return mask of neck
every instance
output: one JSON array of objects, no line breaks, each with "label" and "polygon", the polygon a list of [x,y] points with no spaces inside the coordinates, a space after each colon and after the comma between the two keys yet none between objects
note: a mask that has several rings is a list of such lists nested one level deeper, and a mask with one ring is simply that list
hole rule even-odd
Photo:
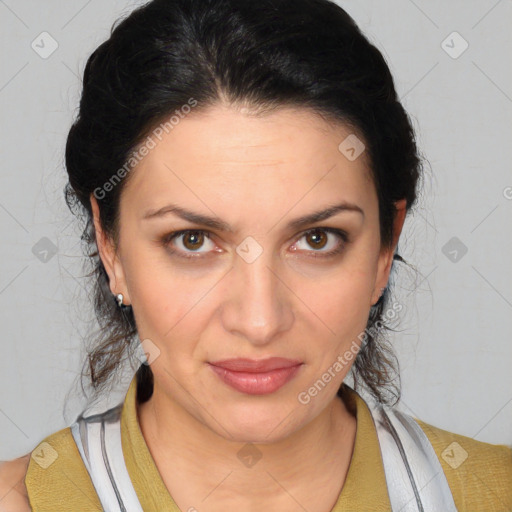
[{"label": "neck", "polygon": [[[309,510],[322,510],[319,506],[320,501],[325,503],[325,510],[331,510],[341,490],[349,467],[355,440],[356,422],[354,414],[343,399],[337,395],[318,416],[304,427],[285,438],[273,443],[259,444],[236,442],[222,437],[199,421],[155,386],[153,394],[149,400],[137,406],[140,427],[144,438],[166,487],[180,508],[186,511],[197,497],[208,497],[209,509],[203,506],[200,510],[216,510],[228,506],[241,506],[248,511],[254,506],[283,510],[298,510],[303,506]],[[249,458],[241,458],[242,453],[247,453]]]}]

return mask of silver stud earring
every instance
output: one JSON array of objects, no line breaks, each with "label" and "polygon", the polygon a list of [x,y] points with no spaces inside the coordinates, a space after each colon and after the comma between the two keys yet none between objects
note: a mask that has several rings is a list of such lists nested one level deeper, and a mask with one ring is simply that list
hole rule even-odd
[{"label": "silver stud earring", "polygon": [[116,295],[116,299],[119,307],[123,306],[123,294],[120,293]]}]

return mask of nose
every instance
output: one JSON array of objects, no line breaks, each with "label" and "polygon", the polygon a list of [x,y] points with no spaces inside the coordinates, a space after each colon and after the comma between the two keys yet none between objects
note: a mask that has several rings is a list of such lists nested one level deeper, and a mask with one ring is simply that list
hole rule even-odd
[{"label": "nose", "polygon": [[268,344],[290,329],[294,322],[293,301],[293,293],[286,284],[283,270],[277,265],[273,265],[272,256],[264,251],[253,261],[247,260],[240,256],[235,257],[233,267],[227,277],[225,285],[225,299],[222,309],[222,320],[225,330],[236,336],[243,338],[255,346],[263,346]]}]

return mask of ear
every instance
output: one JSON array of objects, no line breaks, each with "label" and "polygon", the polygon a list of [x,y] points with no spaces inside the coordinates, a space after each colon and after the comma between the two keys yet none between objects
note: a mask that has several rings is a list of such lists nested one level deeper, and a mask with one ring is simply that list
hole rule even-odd
[{"label": "ear", "polygon": [[406,213],[406,199],[402,199],[394,203],[396,211],[393,228],[393,235],[392,246],[381,251],[379,258],[377,276],[374,290],[372,296],[372,305],[374,305],[379,299],[387,284],[393,260],[394,253],[404,224]]},{"label": "ear", "polygon": [[131,303],[126,285],[126,282],[122,265],[116,252],[113,241],[104,232],[101,226],[99,208],[96,198],[92,192],[90,198],[96,237],[96,242],[101,260],[109,277],[109,284],[111,292],[115,295],[119,293],[123,293],[123,304],[128,305]]}]

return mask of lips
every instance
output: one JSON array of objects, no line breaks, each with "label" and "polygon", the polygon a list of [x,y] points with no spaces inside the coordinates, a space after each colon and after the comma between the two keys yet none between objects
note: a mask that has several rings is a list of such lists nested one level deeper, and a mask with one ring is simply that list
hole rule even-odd
[{"label": "lips", "polygon": [[235,359],[217,361],[209,364],[214,373],[227,385],[240,392],[251,395],[263,395],[273,393],[282,387],[288,382],[294,378],[302,366],[302,362],[298,360],[293,360],[285,358],[276,357],[263,360]]},{"label": "lips", "polygon": [[294,360],[286,358],[277,357],[273,357],[262,360],[254,360],[241,358],[224,360],[212,362],[209,364],[232,371],[238,372],[259,373],[264,373],[279,369],[290,368],[301,364],[301,360]]}]

